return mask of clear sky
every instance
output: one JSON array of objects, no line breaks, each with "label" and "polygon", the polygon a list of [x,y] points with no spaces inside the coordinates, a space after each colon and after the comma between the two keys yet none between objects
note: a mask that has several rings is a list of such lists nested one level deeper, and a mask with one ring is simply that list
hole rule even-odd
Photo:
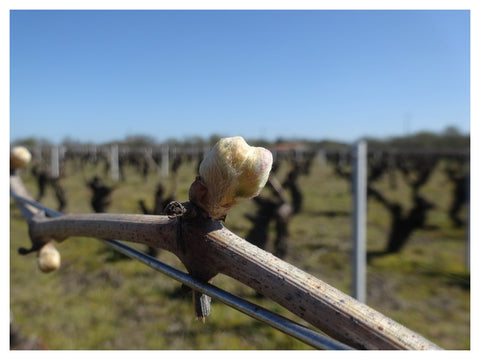
[{"label": "clear sky", "polygon": [[10,13],[10,141],[32,136],[46,138],[57,144],[67,137],[81,141],[103,142],[122,139],[130,135],[149,135],[160,141],[196,136],[207,137],[213,134],[269,139],[288,138],[330,139],[350,142],[365,136],[382,137],[397,136],[424,130],[438,132],[451,125],[466,133],[470,131],[470,14],[468,10],[392,11],[343,10],[261,11],[180,10],[114,11],[35,11],[17,10]]}]

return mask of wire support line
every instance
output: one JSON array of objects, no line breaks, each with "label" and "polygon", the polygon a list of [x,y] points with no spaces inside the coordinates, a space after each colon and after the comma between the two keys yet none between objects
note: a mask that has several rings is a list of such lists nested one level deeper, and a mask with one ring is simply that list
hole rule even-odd
[{"label": "wire support line", "polygon": [[40,210],[41,210],[47,215],[51,217],[58,217],[63,215],[62,213],[51,209],[37,202],[27,199],[16,194],[11,191],[10,192],[10,196],[16,200],[20,201],[24,203],[32,206]]},{"label": "wire support line", "polygon": [[337,341],[268,310],[212,285],[197,280],[189,275],[142,252],[132,248],[116,240],[102,240],[118,251],[139,261],[152,268],[178,281],[195,290],[217,299],[229,306],[271,326],[307,344],[319,349],[340,350],[347,350],[351,348]]},{"label": "wire support line", "polygon": [[[218,300],[227,305],[243,313],[307,344],[317,349],[332,350],[352,350],[352,348],[336,340],[273,312],[249,301],[239,297],[210,284],[199,281],[188,274],[177,269],[149,255],[131,247],[117,240],[98,239],[121,253],[122,253],[185,285]],[[19,196],[10,192],[11,197],[17,200],[37,208],[49,216],[54,217],[62,216],[63,214],[48,208],[37,202]]]}]

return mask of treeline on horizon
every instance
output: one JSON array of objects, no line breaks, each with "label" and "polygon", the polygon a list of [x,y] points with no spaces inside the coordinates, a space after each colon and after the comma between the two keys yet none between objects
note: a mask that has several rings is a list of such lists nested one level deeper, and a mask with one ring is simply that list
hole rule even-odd
[{"label": "treeline on horizon", "polygon": [[[358,140],[363,140],[367,142],[369,149],[383,150],[392,149],[412,149],[419,150],[426,149],[469,150],[470,146],[470,134],[463,134],[455,126],[450,126],[440,132],[421,131],[410,135],[382,138],[364,137]],[[215,134],[207,138],[203,138],[198,136],[187,137],[182,140],[172,138],[162,142],[157,141],[153,136],[139,134],[126,136],[123,140],[115,140],[102,143],[87,142],[83,142],[67,137],[58,145],[68,147],[93,146],[109,146],[115,144],[120,146],[139,147],[152,147],[168,145],[174,147],[199,147],[212,146],[223,136]],[[351,148],[352,143],[325,139],[316,141],[311,139],[292,138],[280,137],[274,141],[270,141],[263,139],[244,139],[251,145],[268,147],[281,144],[292,143],[300,143],[304,144],[313,150],[323,149],[328,150],[339,150]],[[21,145],[28,147],[47,146],[52,146],[57,145],[47,139],[32,137],[20,139],[11,143],[12,146]]]}]

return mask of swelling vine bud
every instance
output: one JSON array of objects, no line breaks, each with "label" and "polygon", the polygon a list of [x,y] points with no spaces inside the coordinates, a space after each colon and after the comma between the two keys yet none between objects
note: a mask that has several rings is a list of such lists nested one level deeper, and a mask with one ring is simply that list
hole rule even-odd
[{"label": "swelling vine bud", "polygon": [[242,137],[221,138],[207,155],[200,165],[199,172],[200,178],[196,180],[200,182],[201,186],[192,186],[190,199],[206,211],[211,218],[219,220],[225,219],[227,211],[243,199],[249,199],[258,195],[267,182],[272,165],[273,159],[271,152],[265,148],[249,146]]},{"label": "swelling vine bud", "polygon": [[39,268],[42,272],[47,273],[57,270],[60,266],[61,262],[61,258],[59,253],[57,249],[53,245],[53,244],[49,242],[43,246],[40,250],[38,254],[37,262]]},{"label": "swelling vine bud", "polygon": [[10,169],[14,170],[15,169],[21,168],[28,164],[29,163],[31,159],[31,155],[27,148],[26,148],[22,146],[16,146],[11,150],[10,159]]}]

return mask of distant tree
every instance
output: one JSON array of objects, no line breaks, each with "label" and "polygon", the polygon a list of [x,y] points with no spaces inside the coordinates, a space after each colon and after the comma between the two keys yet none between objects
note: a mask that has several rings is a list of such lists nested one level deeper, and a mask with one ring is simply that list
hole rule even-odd
[{"label": "distant tree", "polygon": [[169,138],[162,143],[162,145],[166,145],[174,147],[177,146],[181,146],[182,144],[183,143],[179,140],[175,138],[171,137],[172,138]]},{"label": "distant tree", "polygon": [[370,149],[383,150],[389,150],[393,148],[398,150],[407,149],[409,150],[414,149],[418,150],[422,149],[437,150],[463,150],[468,149],[470,142],[470,134],[462,134],[455,126],[448,126],[441,132],[437,133],[426,131],[422,131],[408,136],[404,136],[382,139],[368,138],[367,141]]},{"label": "distant tree", "polygon": [[458,129],[454,126],[449,126],[443,131],[443,135],[448,136],[462,136],[462,135]]},{"label": "distant tree", "polygon": [[138,147],[153,146],[156,144],[156,140],[151,136],[147,135],[129,135],[131,136],[127,136],[123,142],[123,144],[128,145],[134,147]]},{"label": "distant tree", "polygon": [[52,143],[48,140],[43,138],[27,137],[29,138],[19,139],[15,140],[12,144],[13,145],[22,145],[28,148],[48,146],[52,146]]},{"label": "distant tree", "polygon": [[209,146],[214,146],[223,136],[218,134],[214,134],[212,135],[211,135],[208,141]]},{"label": "distant tree", "polygon": [[186,137],[183,142],[183,145],[186,146],[202,147],[206,145],[207,144],[206,140],[199,136],[189,136],[191,137]]},{"label": "distant tree", "polygon": [[62,140],[61,145],[67,147],[73,147],[85,145],[83,143],[68,136]]}]

